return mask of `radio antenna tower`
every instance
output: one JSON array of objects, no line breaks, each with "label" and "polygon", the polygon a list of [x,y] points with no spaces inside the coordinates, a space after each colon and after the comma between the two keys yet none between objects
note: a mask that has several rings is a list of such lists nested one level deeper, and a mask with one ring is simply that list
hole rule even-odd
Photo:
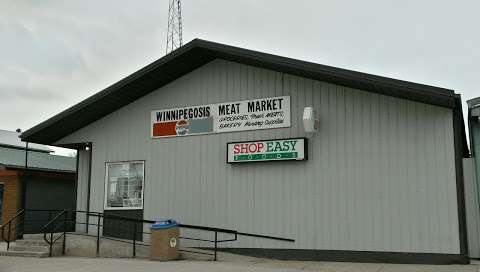
[{"label": "radio antenna tower", "polygon": [[167,54],[182,46],[182,29],[181,6],[181,0],[170,0],[169,5],[168,24],[167,39],[166,54]]}]

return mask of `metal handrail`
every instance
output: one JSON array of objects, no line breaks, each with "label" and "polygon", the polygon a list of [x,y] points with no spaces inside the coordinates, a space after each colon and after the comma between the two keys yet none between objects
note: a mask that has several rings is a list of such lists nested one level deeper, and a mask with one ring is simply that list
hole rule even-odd
[{"label": "metal handrail", "polygon": [[[53,253],[53,246],[57,240],[63,236],[63,244],[62,253],[65,254],[66,226],[66,222],[67,222],[66,218],[67,212],[66,210],[63,210],[60,212],[52,219],[49,222],[43,226],[44,230],[44,235],[43,237],[45,241],[49,246],[49,256],[52,257]],[[53,237],[54,233],[58,228],[59,227],[55,228],[55,221],[62,216],[63,214],[65,218],[64,223],[64,232],[59,236],[54,239]],[[48,229],[50,229],[50,239],[49,241],[47,237],[48,231]]]},{"label": "metal handrail", "polygon": [[[207,231],[228,233],[232,234],[239,233],[235,230],[232,230],[228,229],[218,228],[203,226],[191,225],[183,224],[179,224],[180,227],[192,229],[202,230]],[[153,220],[152,222],[154,222]]]},{"label": "metal handrail", "polygon": [[58,214],[46,224],[43,227],[44,229],[48,227],[50,224],[55,223],[53,222],[57,220],[56,219],[66,212],[66,210],[63,210]]},{"label": "metal handrail", "polygon": [[[62,210],[38,209],[19,209],[16,214],[7,221],[4,225],[0,226],[0,232],[1,240],[5,241],[7,244],[7,252],[10,248],[10,243],[14,240],[20,235],[19,231],[20,231],[19,227],[20,227],[22,223],[24,228],[26,217],[27,212],[49,212],[49,219],[50,217],[51,212],[56,211],[60,211]],[[44,222],[44,220],[29,220],[29,222]],[[16,231],[16,237],[12,239],[12,231]],[[19,223],[19,219],[22,215],[23,217],[23,221]],[[8,237],[5,237],[5,230],[8,230]],[[11,226],[14,225],[13,227]]]},{"label": "metal handrail", "polygon": [[[11,239],[11,225],[13,221],[17,219],[20,215],[24,214],[25,210],[24,209],[20,209],[22,210],[17,211],[16,215],[10,219],[8,220],[6,224],[1,226],[1,239],[7,243],[7,251],[9,250]],[[5,232],[5,226],[8,226],[8,239],[5,239],[4,230]]]},{"label": "metal handrail", "polygon": [[[63,238],[63,244],[62,253],[65,254],[65,246],[67,230],[70,223],[77,224],[81,224],[85,225],[87,229],[91,226],[95,226],[97,230],[95,235],[85,233],[69,233],[76,235],[83,235],[97,238],[97,247],[96,251],[98,256],[100,249],[100,238],[113,240],[128,243],[133,245],[133,257],[136,257],[136,246],[151,246],[147,243],[143,243],[142,238],[137,238],[139,234],[148,235],[152,233],[143,231],[144,224],[152,224],[156,221],[133,218],[123,216],[106,214],[98,212],[76,210],[42,209],[22,209],[4,225],[1,228],[1,239],[7,242],[7,249],[8,251],[11,235],[11,225],[19,216],[23,215],[27,212],[49,212],[49,220],[43,227],[44,233],[43,238],[49,246],[49,255],[52,256],[53,251],[53,247],[57,241]],[[239,235],[259,238],[279,240],[282,241],[293,242],[296,240],[278,237],[239,232],[231,229],[217,228],[205,226],[179,224],[179,227],[189,229],[212,232],[215,236],[211,239],[203,239],[191,237],[179,236],[180,239],[208,242],[213,243],[213,253],[207,253],[198,251],[182,249],[180,251],[213,256],[213,260],[217,260],[218,243],[236,241]],[[102,219],[115,219],[124,221],[133,222],[133,230],[129,229],[125,234],[132,238],[121,239],[117,239],[101,235],[100,234],[101,227],[103,227]],[[77,222],[77,214],[85,214],[88,219],[91,216],[97,216],[97,222],[86,221],[84,222]],[[229,234],[233,235],[233,238],[223,240],[219,239],[219,233]],[[63,226],[63,232],[58,236],[54,238],[54,233],[60,229]],[[9,236],[6,240],[4,232],[8,226]],[[42,220],[30,220],[33,222],[46,222]],[[52,218],[51,216],[53,212],[59,212]],[[63,215],[63,220],[61,224],[56,225],[62,218]],[[70,220],[68,216],[70,212],[72,216]],[[143,226],[137,229],[140,223]],[[27,220],[24,216],[24,221]]]},{"label": "metal handrail", "polygon": [[[66,227],[67,223],[72,221],[67,220],[67,212],[88,214],[90,216],[97,216],[98,220],[97,224],[88,222],[83,223],[87,226],[93,225],[97,227],[97,235],[91,235],[85,234],[88,236],[93,236],[97,237],[97,255],[99,255],[100,229],[103,225],[99,223],[101,218],[114,219],[129,221],[134,223],[134,230],[133,230],[131,242],[127,240],[114,239],[109,237],[102,237],[102,238],[133,244],[133,257],[136,257],[136,246],[150,246],[149,244],[141,243],[137,243],[136,235],[140,233],[145,234],[151,234],[141,231],[137,231],[136,227],[138,223],[145,223],[150,224],[155,223],[155,221],[142,219],[138,219],[115,215],[110,215],[98,212],[92,212],[73,210],[62,210],[44,226],[44,239],[50,247],[49,256],[52,256],[53,248],[54,244],[61,238],[64,237],[63,250],[63,255],[65,252],[65,247]],[[203,239],[199,239],[188,237],[180,237],[178,238],[193,240],[210,242],[214,243],[214,254],[190,250],[181,250],[181,251],[194,253],[214,256],[214,260],[217,260],[217,252],[218,244],[223,242],[236,241],[237,239],[237,231],[228,229],[217,228],[202,226],[179,224],[179,227],[184,228],[207,231],[214,232],[214,240]],[[64,232],[54,239],[54,231],[63,225],[60,225],[55,228],[55,222],[64,215]],[[218,233],[234,234],[234,238],[222,240],[218,239]],[[50,239],[46,236],[50,233]]]}]

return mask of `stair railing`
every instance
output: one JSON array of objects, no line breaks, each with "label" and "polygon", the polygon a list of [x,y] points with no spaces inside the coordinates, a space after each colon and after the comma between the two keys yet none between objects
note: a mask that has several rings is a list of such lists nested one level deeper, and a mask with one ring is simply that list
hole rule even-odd
[{"label": "stair railing", "polygon": [[[10,242],[14,240],[18,236],[18,218],[20,218],[24,215],[25,211],[24,209],[20,209],[15,215],[15,216],[10,219],[6,224],[1,226],[1,239],[7,243],[7,251],[9,250],[10,246]],[[14,236],[16,237],[12,240],[12,231],[15,231]],[[6,238],[5,235],[5,230],[7,230],[8,235]],[[13,226],[11,225],[14,224]]]},{"label": "stair railing", "polygon": [[[53,246],[58,239],[63,238],[62,254],[65,255],[66,231],[67,233],[67,212],[68,211],[64,210],[60,212],[46,224],[43,226],[44,230],[44,238],[45,242],[49,245],[49,256],[52,257],[53,253]],[[62,234],[54,238],[54,233],[60,229],[62,228],[63,226],[63,230]],[[64,221],[61,221],[62,224],[56,225],[54,224],[60,219]],[[49,233],[50,239],[46,238]]]},{"label": "stair railing", "polygon": [[[44,233],[43,237],[45,241],[49,246],[49,256],[53,256],[53,249],[54,245],[59,239],[63,238],[63,243],[62,254],[65,255],[66,233],[85,236],[96,237],[96,255],[100,257],[100,240],[105,239],[130,244],[133,246],[132,251],[132,257],[136,257],[136,250],[137,246],[147,247],[152,246],[147,242],[143,241],[142,237],[151,235],[151,232],[143,231],[156,221],[132,218],[116,215],[106,214],[98,212],[90,212],[75,210],[46,210],[50,212],[59,212],[43,226]],[[286,238],[256,234],[239,232],[235,230],[217,228],[202,226],[179,224],[179,227],[183,229],[190,229],[196,231],[204,231],[211,233],[214,237],[209,239],[195,237],[179,236],[180,239],[212,243],[213,247],[213,253],[199,251],[190,249],[181,249],[179,251],[213,256],[213,261],[217,260],[218,243],[232,242],[237,240],[237,236],[247,236],[257,238],[276,240],[290,242],[295,242],[295,240]],[[74,226],[85,225],[85,233],[76,233],[73,228],[69,233],[68,223]],[[81,213],[92,217],[97,217],[98,220],[78,221],[77,214]],[[219,234],[225,234],[229,235],[230,239],[220,239]],[[96,228],[96,234],[90,234],[89,227]],[[61,234],[55,237],[55,233],[61,229]],[[126,233],[121,231],[125,226],[127,229]],[[202,247],[196,247],[199,249],[206,249]],[[70,212],[71,218],[67,218]],[[116,226],[113,229],[112,225]],[[49,212],[49,219],[51,217]],[[205,247],[207,249],[212,247]]]}]

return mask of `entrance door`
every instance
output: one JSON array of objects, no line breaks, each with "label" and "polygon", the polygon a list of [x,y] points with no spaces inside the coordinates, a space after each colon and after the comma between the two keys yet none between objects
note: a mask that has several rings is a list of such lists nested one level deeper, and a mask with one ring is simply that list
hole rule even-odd
[{"label": "entrance door", "polygon": [[[40,209],[45,210],[71,210],[75,209],[75,187],[74,174],[63,174],[62,176],[52,177],[36,174],[31,174],[24,180],[25,184],[25,209],[28,210]],[[25,218],[24,233],[44,233],[43,225],[47,224],[58,212],[30,212],[26,211]],[[68,226],[67,231],[73,231],[73,226]],[[57,231],[63,231],[63,229]]]}]

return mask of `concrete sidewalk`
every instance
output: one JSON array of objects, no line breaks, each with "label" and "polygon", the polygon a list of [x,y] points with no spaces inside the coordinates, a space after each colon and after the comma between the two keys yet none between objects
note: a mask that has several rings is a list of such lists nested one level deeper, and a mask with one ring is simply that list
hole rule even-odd
[{"label": "concrete sidewalk", "polygon": [[428,272],[432,271],[447,272],[476,272],[480,271],[479,264],[463,265],[420,265],[386,264],[347,263],[317,262],[281,261],[245,257],[239,256],[230,256],[224,255],[222,261],[215,262],[209,261],[201,261],[187,260],[168,262],[154,262],[143,259],[86,258],[76,257],[34,258],[10,257],[0,257],[0,272],[16,272],[25,271],[48,272],[56,271],[69,272],[78,272],[82,271],[97,272],[128,272],[132,271],[153,272],[169,271],[185,272],[189,271],[196,272],[221,272],[225,271],[232,272],[248,271],[255,272],[313,271],[330,272],[352,272],[356,271],[363,272]]}]

